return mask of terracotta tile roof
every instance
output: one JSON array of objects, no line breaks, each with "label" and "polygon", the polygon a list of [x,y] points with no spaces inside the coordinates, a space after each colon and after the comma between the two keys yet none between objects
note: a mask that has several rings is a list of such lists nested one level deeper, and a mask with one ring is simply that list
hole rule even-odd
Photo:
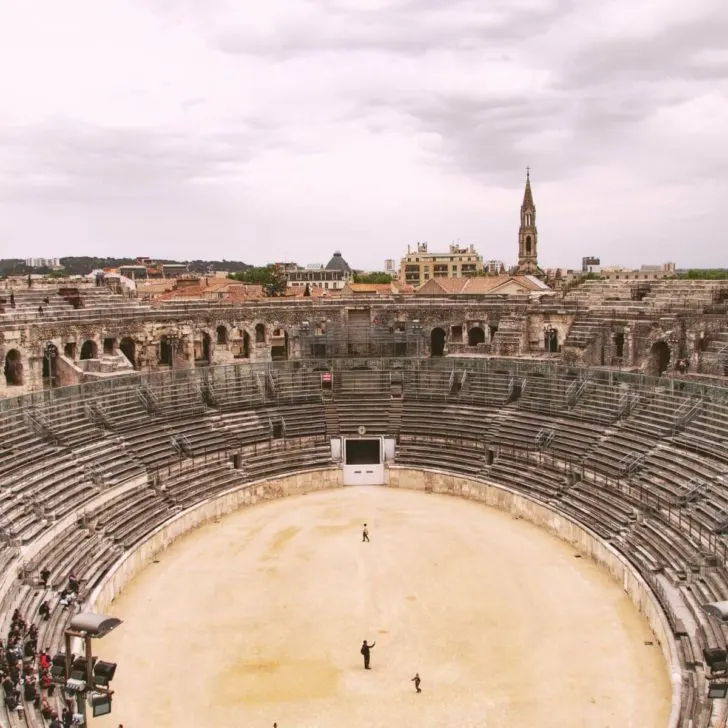
[{"label": "terracotta tile roof", "polygon": [[396,281],[389,283],[376,284],[368,283],[348,283],[342,290],[342,294],[369,294],[380,295],[407,294],[415,292],[411,285],[403,285]]},{"label": "terracotta tile roof", "polygon": [[435,278],[428,281],[417,289],[417,295],[434,295],[481,294],[496,293],[515,287],[526,293],[532,291],[538,291],[549,290],[546,285],[531,276],[518,276],[501,275],[497,276],[481,276],[469,278]]}]

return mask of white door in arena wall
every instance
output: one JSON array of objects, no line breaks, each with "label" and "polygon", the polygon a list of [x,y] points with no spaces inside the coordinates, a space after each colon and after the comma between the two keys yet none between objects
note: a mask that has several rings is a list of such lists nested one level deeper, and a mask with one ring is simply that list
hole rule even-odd
[{"label": "white door in arena wall", "polygon": [[343,485],[384,485],[384,446],[382,437],[361,436],[343,438]]}]

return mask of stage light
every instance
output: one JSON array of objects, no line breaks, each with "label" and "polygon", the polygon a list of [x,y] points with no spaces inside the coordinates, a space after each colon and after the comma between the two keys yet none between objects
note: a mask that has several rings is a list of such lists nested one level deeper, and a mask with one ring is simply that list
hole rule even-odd
[{"label": "stage light", "polygon": [[109,682],[113,679],[117,668],[117,664],[103,661],[99,661],[95,664],[93,673],[95,685],[108,686]]},{"label": "stage light", "polygon": [[78,693],[86,691],[87,684],[85,680],[77,678],[69,678],[66,682],[65,686],[67,693]]},{"label": "stage light", "polygon": [[714,647],[716,648],[704,648],[703,651],[704,660],[711,668],[716,664],[725,662],[728,655],[726,649]]},{"label": "stage light", "polygon": [[728,683],[713,683],[709,684],[708,693],[708,699],[724,699],[728,694]]},{"label": "stage light", "polygon": [[[76,680],[86,680],[88,675],[87,660],[83,657],[77,657],[72,664],[70,678]],[[96,658],[92,658],[91,664],[93,668]]]},{"label": "stage light", "polygon": [[65,683],[67,677],[66,672],[66,654],[59,652],[54,655],[51,662],[50,674],[53,681],[59,684]]},{"label": "stage light", "polygon": [[92,713],[93,717],[107,715],[111,713],[111,707],[112,699],[110,694],[100,693],[91,693],[89,702],[92,708]]}]

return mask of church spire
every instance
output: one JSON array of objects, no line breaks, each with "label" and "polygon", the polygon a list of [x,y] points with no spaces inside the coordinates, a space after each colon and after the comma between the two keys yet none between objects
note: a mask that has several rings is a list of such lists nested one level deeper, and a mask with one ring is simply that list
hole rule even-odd
[{"label": "church spire", "polygon": [[519,245],[518,262],[518,274],[525,275],[543,275],[538,266],[538,235],[536,225],[536,210],[533,198],[530,179],[530,167],[526,167],[527,174],[523,200],[520,213],[520,224],[518,238]]},{"label": "church spire", "polygon": [[524,192],[523,207],[529,207],[535,209],[533,200],[531,187],[530,180],[530,167],[526,167],[527,176],[526,179],[525,191]]}]

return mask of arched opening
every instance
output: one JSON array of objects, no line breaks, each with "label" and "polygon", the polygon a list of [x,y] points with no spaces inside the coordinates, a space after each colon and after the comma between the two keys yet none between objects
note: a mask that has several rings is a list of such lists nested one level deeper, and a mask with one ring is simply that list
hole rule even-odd
[{"label": "arched opening", "polygon": [[76,342],[67,342],[64,347],[64,355],[68,358],[74,360],[76,357]]},{"label": "arched opening", "polygon": [[219,325],[216,330],[216,343],[219,345],[227,345],[228,341],[228,333],[227,328],[223,325]]},{"label": "arched opening", "polygon": [[103,341],[103,351],[104,355],[111,355],[114,353],[114,349],[116,341],[114,337],[106,337]]},{"label": "arched opening", "polygon": [[43,375],[44,385],[52,387],[56,385],[58,374],[57,372],[58,368],[58,349],[53,343],[49,342],[44,346],[43,357]]},{"label": "arched opening", "polygon": [[[288,357],[288,336],[287,332],[282,331],[283,343],[284,344],[271,347],[271,360],[286,360]],[[280,339],[281,331],[277,329],[274,333]]]},{"label": "arched opening", "polygon": [[485,342],[485,334],[483,329],[479,326],[475,326],[468,330],[468,346],[475,346]]},{"label": "arched opening", "polygon": [[91,340],[87,340],[82,344],[80,356],[80,360],[97,359],[98,348],[95,342]]},{"label": "arched opening", "polygon": [[446,335],[444,329],[437,327],[432,330],[430,339],[430,352],[432,357],[439,357],[444,355],[444,351]]},{"label": "arched opening", "polygon": [[265,343],[266,338],[266,334],[265,325],[260,323],[255,326],[255,343]]},{"label": "arched opening", "polygon": [[206,332],[202,332],[201,342],[195,346],[196,350],[196,360],[209,363],[211,360],[211,336]]},{"label": "arched opening", "polygon": [[121,340],[119,348],[124,355],[136,370],[135,351],[135,342],[130,337],[126,337]]},{"label": "arched opening", "polygon": [[172,366],[173,362],[173,350],[172,345],[166,336],[162,336],[160,340],[159,355],[159,363],[168,366]]},{"label": "arched opening", "polygon": [[614,344],[615,357],[618,359],[623,359],[624,355],[625,334],[622,332],[615,333],[613,338]]},{"label": "arched opening", "polygon": [[658,341],[651,346],[648,364],[648,374],[655,376],[660,376],[667,370],[671,356],[669,345],[664,341]]},{"label": "arched opening", "polygon": [[701,333],[696,342],[695,348],[698,353],[702,353],[706,351],[709,343],[709,337],[705,332],[701,332]]},{"label": "arched opening", "polygon": [[16,349],[11,349],[6,353],[4,368],[5,381],[7,386],[22,386],[23,382],[23,371],[22,358],[20,352]]},{"label": "arched opening", "polygon": [[243,341],[242,354],[244,358],[250,358],[250,336],[247,331],[243,331]]},{"label": "arched opening", "polygon": [[491,341],[493,340],[495,335],[498,330],[498,326],[495,324],[490,324],[488,325],[489,335],[489,340]]},{"label": "arched opening", "polygon": [[531,255],[532,251],[532,242],[531,237],[529,234],[526,238],[526,242],[525,249],[526,255]]},{"label": "arched opening", "polygon": [[558,330],[550,326],[544,330],[544,348],[547,353],[554,353],[558,352]]}]

